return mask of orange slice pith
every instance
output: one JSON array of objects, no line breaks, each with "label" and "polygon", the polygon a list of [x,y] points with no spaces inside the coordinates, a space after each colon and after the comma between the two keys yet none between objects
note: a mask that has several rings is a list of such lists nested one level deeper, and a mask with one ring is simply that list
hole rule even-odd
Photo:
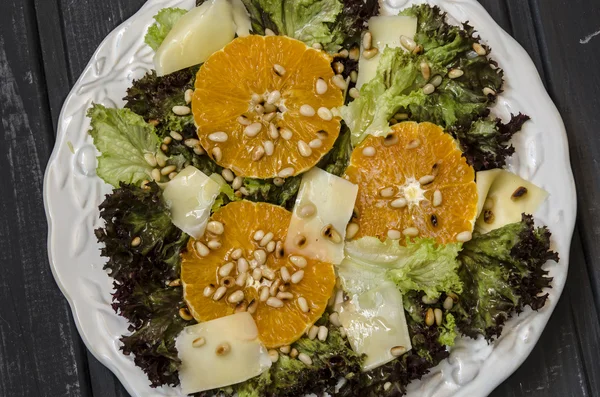
[{"label": "orange slice pith", "polygon": [[[333,72],[330,66],[331,58],[324,52],[308,47],[300,41],[284,36],[260,36],[252,35],[236,39],[208,59],[198,71],[192,104],[192,108],[200,142],[209,155],[221,166],[232,169],[237,175],[260,178],[284,177],[298,174],[312,167],[332,148],[340,129],[340,118],[332,115],[329,121],[330,110],[343,104],[341,90],[332,83]],[[249,123],[258,123],[262,129],[254,136],[246,132]],[[300,110],[303,105],[309,105],[316,113],[311,116],[303,115]],[[317,89],[317,79],[323,79],[327,88],[325,92]],[[319,115],[318,108],[327,108],[325,119]],[[258,104],[268,111],[261,114]],[[214,132],[222,133],[215,138]],[[274,133],[271,123],[278,131]],[[240,124],[240,116],[245,117]]]},{"label": "orange slice pith", "polygon": [[355,238],[366,236],[375,236],[381,239],[400,238],[402,242],[405,236],[433,237],[439,243],[455,242],[460,233],[472,231],[477,205],[477,194],[473,168],[467,164],[453,138],[438,126],[428,123],[403,122],[392,126],[393,131],[387,138],[368,136],[353,152],[344,177],[359,186],[356,208],[359,231]]},{"label": "orange slice pith", "polygon": [[[196,241],[189,240],[187,252],[182,255],[181,277],[184,288],[184,297],[194,318],[199,321],[207,321],[232,314],[237,310],[249,310],[255,319],[261,340],[267,347],[272,348],[292,344],[323,314],[335,284],[335,276],[332,264],[315,261],[306,257],[306,266],[300,267],[292,262],[289,255],[273,249],[273,244],[261,246],[254,238],[256,232],[261,230],[266,234],[273,233],[272,241],[278,249],[283,246],[291,216],[290,212],[281,207],[265,203],[253,203],[246,200],[228,204],[212,216],[211,220],[222,223],[224,230],[221,236],[208,233],[199,241],[208,246],[208,241],[217,240],[222,244],[219,248],[203,252],[207,256],[201,256]],[[296,279],[280,283],[284,286],[284,291],[292,295],[287,299],[279,299],[283,303],[283,307],[273,307],[260,299],[261,287],[269,287],[283,277],[280,269],[285,266],[290,276],[301,270],[305,275],[295,284]],[[234,282],[238,280],[238,261],[234,252],[241,248],[243,252],[241,257],[247,259],[248,267],[246,280],[241,287]],[[214,292],[206,297],[204,293],[207,286],[213,285],[215,290],[228,282],[233,284],[223,296],[215,300]],[[255,264],[251,260],[256,258],[252,252],[262,250],[267,254],[265,265]],[[229,262],[235,265],[227,277],[219,274],[220,267]],[[238,303],[230,302],[230,296],[238,291],[243,291],[244,299]],[[260,281],[253,278],[253,268],[262,268],[264,273]],[[298,298],[304,297],[309,308],[308,312],[304,312]],[[268,274],[265,268],[272,270],[275,275],[272,282],[267,278]],[[277,245],[276,241],[282,241],[281,246]],[[281,291],[277,288],[275,295]]]}]

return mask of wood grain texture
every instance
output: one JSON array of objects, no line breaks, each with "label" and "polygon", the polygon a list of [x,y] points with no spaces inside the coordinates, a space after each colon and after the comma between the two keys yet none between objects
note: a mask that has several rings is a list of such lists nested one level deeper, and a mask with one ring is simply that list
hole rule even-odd
[{"label": "wood grain texture", "polygon": [[0,396],[69,396],[76,397],[89,395],[85,351],[74,326],[68,305],[56,286],[50,271],[46,251],[46,224],[42,201],[42,181],[44,169],[53,145],[53,136],[39,48],[38,34],[33,3],[16,0],[3,3],[0,19],[0,145],[0,178],[2,185],[0,192],[0,261],[3,270],[0,274],[0,380]]},{"label": "wood grain texture", "polygon": [[[54,142],[57,121],[64,99],[99,44],[109,32],[140,8],[145,0],[0,0],[2,5],[0,16],[0,160],[0,259],[4,269],[0,274],[0,397],[80,397],[124,397],[128,395],[116,378],[85,349],[73,324],[69,308],[51,276],[46,255],[46,226],[41,193],[43,172]],[[492,397],[600,397],[600,372],[596,369],[600,351],[600,247],[595,244],[600,236],[600,167],[600,139],[597,130],[600,120],[600,33],[600,8],[592,0],[480,0],[494,19],[524,47],[533,59],[550,94],[561,112],[568,131],[574,172],[578,188],[579,219],[571,251],[569,277],[562,297],[546,329],[531,355],[515,374],[493,392]]]}]

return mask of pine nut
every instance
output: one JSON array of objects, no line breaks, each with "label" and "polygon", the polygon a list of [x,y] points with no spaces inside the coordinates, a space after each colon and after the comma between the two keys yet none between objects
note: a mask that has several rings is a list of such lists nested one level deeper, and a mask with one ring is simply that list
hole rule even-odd
[{"label": "pine nut", "polygon": [[291,350],[291,347],[288,345],[280,347],[280,352],[281,352],[285,354],[289,354]]},{"label": "pine nut", "polygon": [[328,334],[328,328],[324,326],[320,326],[318,330],[318,336],[317,336],[320,341],[326,341]]},{"label": "pine nut", "polygon": [[359,230],[359,226],[357,223],[351,222],[347,225],[346,230],[346,237],[345,235],[346,240],[350,240],[354,238],[358,232]]},{"label": "pine nut", "polygon": [[284,178],[292,176],[294,173],[294,168],[290,167],[287,167],[279,171],[278,176],[282,178]]},{"label": "pine nut", "polygon": [[387,237],[390,239],[395,240],[399,240],[401,237],[402,236],[400,231],[398,230],[393,229],[389,229],[387,233]]},{"label": "pine nut", "polygon": [[489,87],[484,87],[482,93],[487,96],[490,95],[496,96],[494,95],[496,95],[496,91],[495,91]]},{"label": "pine nut", "polygon": [[269,288],[270,297],[271,296],[276,296],[278,289],[281,284],[281,280],[280,279],[276,279],[271,285]]},{"label": "pine nut", "polygon": [[473,49],[479,56],[483,56],[487,55],[487,51],[486,50],[481,44],[477,43],[473,43],[472,47]]},{"label": "pine nut", "polygon": [[179,314],[182,319],[186,321],[190,321],[193,320],[193,316],[192,316],[187,308],[180,308],[179,313]]},{"label": "pine nut", "polygon": [[244,258],[240,257],[237,261],[237,269],[239,273],[247,272],[249,268],[249,266],[248,261]]},{"label": "pine nut", "polygon": [[308,144],[302,140],[299,140],[297,145],[298,147],[299,153],[304,157],[308,157],[312,155],[312,150]]},{"label": "pine nut", "polygon": [[362,53],[363,57],[367,59],[371,59],[376,56],[379,52],[378,48],[370,48],[372,49],[364,50]]},{"label": "pine nut", "polygon": [[350,49],[349,54],[349,58],[352,60],[358,61],[359,59],[360,51],[358,47],[354,47]]},{"label": "pine nut", "polygon": [[225,294],[227,290],[228,289],[224,286],[220,286],[219,289],[218,287],[212,298],[215,301],[217,301],[221,299]]},{"label": "pine nut", "polygon": [[260,123],[253,123],[244,128],[244,134],[249,137],[255,137],[260,132],[262,128],[262,124]]},{"label": "pine nut", "polygon": [[428,63],[426,62],[422,62],[420,65],[421,73],[424,79],[427,81],[430,79],[431,73],[431,69]]},{"label": "pine nut", "polygon": [[269,242],[273,240],[274,236],[275,235],[271,232],[269,232],[265,234],[264,235],[260,240],[259,245],[262,247],[266,246]]},{"label": "pine nut", "polygon": [[224,233],[224,224],[218,221],[210,221],[207,225],[207,231],[216,235],[220,235]]},{"label": "pine nut", "polygon": [[429,83],[425,85],[422,90],[425,95],[429,95],[433,93],[435,91],[435,87],[433,84]]},{"label": "pine nut", "polygon": [[307,104],[305,104],[301,106],[299,111],[301,115],[308,117],[311,117],[315,115],[315,111],[313,107]]},{"label": "pine nut", "polygon": [[353,70],[350,74],[350,80],[354,83],[356,83],[358,78],[358,74],[357,71]]},{"label": "pine nut", "polygon": [[275,308],[279,308],[283,307],[284,303],[279,299],[275,297],[269,297],[266,302],[267,305],[272,307]]},{"label": "pine nut", "polygon": [[298,283],[302,280],[304,276],[304,272],[303,270],[299,270],[291,275],[291,281],[293,284],[297,284]]},{"label": "pine nut", "polygon": [[276,363],[279,359],[279,354],[276,350],[272,349],[268,351],[268,353],[269,357],[272,363]]},{"label": "pine nut", "polygon": [[437,207],[441,205],[442,203],[442,194],[440,190],[435,190],[433,194],[433,200],[432,205],[435,207]]},{"label": "pine nut", "polygon": [[206,154],[205,150],[201,147],[199,143],[195,145],[194,144],[193,150],[196,155],[200,156]]},{"label": "pine nut", "polygon": [[322,95],[326,93],[328,89],[328,86],[326,82],[322,78],[318,78],[315,86],[317,94]]},{"label": "pine nut", "polygon": [[228,140],[228,136],[227,133],[220,131],[218,132],[216,132],[209,134],[208,139],[214,142],[216,142],[220,143],[225,142]]},{"label": "pine nut", "polygon": [[192,343],[192,347],[197,348],[201,347],[205,345],[206,341],[204,337],[200,337],[195,339],[194,340]]},{"label": "pine nut", "polygon": [[286,71],[286,69],[282,66],[278,64],[275,64],[273,67],[274,71],[278,76],[282,76],[285,75]]},{"label": "pine nut", "polygon": [[244,294],[243,291],[239,290],[234,292],[233,292],[227,299],[229,303],[237,303],[241,302],[244,298]]},{"label": "pine nut", "polygon": [[240,272],[237,277],[236,280],[236,285],[243,287],[245,286],[248,275],[248,273],[244,272]]},{"label": "pine nut", "polygon": [[349,91],[349,95],[353,98],[356,99],[360,97],[360,93],[358,89],[356,87],[352,87]]},{"label": "pine nut", "polygon": [[300,218],[309,218],[313,216],[316,212],[317,210],[315,205],[311,203],[308,203],[303,205],[298,209],[297,214]]},{"label": "pine nut", "polygon": [[208,248],[209,248],[212,250],[216,250],[220,248],[221,248],[222,244],[217,240],[210,240],[207,244]]},{"label": "pine nut", "polygon": [[281,128],[280,130],[280,134],[283,139],[285,140],[289,140],[291,139],[293,134],[292,131],[286,128]]},{"label": "pine nut", "polygon": [[224,277],[229,276],[234,267],[234,263],[232,262],[228,262],[220,267],[218,271],[219,276]]},{"label": "pine nut", "polygon": [[276,296],[277,299],[284,300],[289,300],[293,299],[293,294],[289,292],[278,292]]},{"label": "pine nut", "polygon": [[285,282],[289,282],[291,278],[291,276],[288,269],[284,266],[285,267],[281,267],[280,271],[282,280]]},{"label": "pine nut", "polygon": [[199,255],[203,257],[205,257],[209,255],[210,254],[210,250],[209,249],[206,245],[199,241],[195,242],[195,248]]},{"label": "pine nut", "polygon": [[397,209],[406,207],[407,205],[407,200],[404,198],[400,198],[393,200],[390,204],[392,208],[397,208]]},{"label": "pine nut", "polygon": [[456,239],[459,242],[466,242],[471,240],[472,238],[472,233],[469,231],[464,231],[462,232],[457,234]]},{"label": "pine nut", "polygon": [[269,287],[265,286],[263,286],[262,288],[261,286],[259,300],[262,302],[266,302],[268,299],[270,295]]},{"label": "pine nut", "polygon": [[190,107],[186,106],[174,106],[172,109],[173,113],[179,116],[184,116],[190,114],[191,110]]},{"label": "pine nut", "polygon": [[429,308],[426,313],[425,322],[427,326],[431,326],[433,325],[435,320],[434,313],[432,308]]},{"label": "pine nut", "polygon": [[298,360],[299,360],[303,363],[308,366],[312,365],[312,360],[309,356],[304,353],[299,353],[298,356]]},{"label": "pine nut", "polygon": [[295,255],[297,256],[291,256],[289,259],[291,263],[300,268],[303,268],[307,266],[307,261],[304,257]]},{"label": "pine nut", "polygon": [[337,327],[341,326],[341,321],[340,323],[339,315],[337,312],[333,312],[329,317],[329,320],[331,324]]},{"label": "pine nut", "polygon": [[241,186],[242,188],[243,178],[239,176],[238,176],[236,177],[235,177],[232,183],[232,187],[234,190],[238,190]]},{"label": "pine nut", "polygon": [[257,301],[253,299],[249,304],[247,310],[250,314],[254,314],[256,311],[258,307],[258,303]]},{"label": "pine nut", "polygon": [[332,120],[333,116],[331,111],[328,108],[324,107],[319,107],[317,111],[318,116],[325,121],[329,121]]},{"label": "pine nut", "polygon": [[267,253],[263,250],[257,250],[255,251],[254,251],[253,255],[256,260],[258,265],[261,266],[264,264],[265,264],[267,257]]},{"label": "pine nut", "polygon": [[247,126],[251,124],[252,122],[246,117],[242,115],[237,118],[238,123],[242,125]]},{"label": "pine nut", "polygon": [[275,36],[275,35],[274,31],[268,28],[267,28],[263,31],[265,32],[265,36]]},{"label": "pine nut", "polygon": [[372,46],[372,36],[371,32],[367,31],[364,35],[362,41],[363,48],[366,50],[370,49]]},{"label": "pine nut", "polygon": [[376,150],[374,147],[368,146],[362,150],[362,154],[367,157],[372,157],[376,154]]},{"label": "pine nut", "polygon": [[266,155],[269,156],[273,155],[274,151],[274,145],[272,141],[268,140],[269,141],[264,141],[263,144],[264,150]]},{"label": "pine nut", "polygon": [[340,62],[336,62],[333,64],[333,68],[336,73],[339,74],[343,73],[344,69],[344,65]]},{"label": "pine nut", "polygon": [[266,249],[268,253],[273,253],[276,247],[276,243],[275,241],[271,241],[266,245]]},{"label": "pine nut", "polygon": [[435,308],[434,311],[435,322],[439,327],[442,323],[443,319],[443,313],[441,309],[437,308]]},{"label": "pine nut", "polygon": [[318,337],[319,327],[314,325],[312,325],[307,334],[307,335],[310,340],[313,340]]},{"label": "pine nut", "polygon": [[298,305],[302,312],[306,313],[309,311],[309,307],[307,302],[305,298],[303,297],[299,297],[297,300]]},{"label": "pine nut", "polygon": [[401,35],[400,38],[400,42],[403,47],[410,51],[413,51],[416,47],[417,45],[415,41],[411,38],[404,35]]},{"label": "pine nut", "polygon": [[448,296],[447,296],[443,303],[443,306],[445,310],[451,310],[453,306],[454,302],[452,298]]},{"label": "pine nut", "polygon": [[309,147],[313,149],[320,148],[322,145],[322,140],[317,138],[310,141],[308,145],[309,145]]},{"label": "pine nut", "polygon": [[421,185],[425,185],[429,184],[433,182],[435,178],[433,175],[426,175],[420,178],[419,177],[419,182]]},{"label": "pine nut", "polygon": [[207,286],[206,286],[203,292],[204,297],[208,297],[212,295],[215,291],[215,289],[213,285],[212,284]]},{"label": "pine nut", "polygon": [[222,158],[222,150],[218,147],[216,147],[212,149],[212,153],[213,157],[216,162],[220,162]]},{"label": "pine nut", "polygon": [[395,346],[390,349],[390,352],[394,357],[398,357],[406,353],[407,349],[403,346]]},{"label": "pine nut", "polygon": [[437,75],[433,77],[430,82],[433,86],[437,88],[437,87],[441,85],[442,81],[443,81],[442,76],[438,75]]},{"label": "pine nut", "polygon": [[460,77],[464,75],[464,71],[460,69],[451,69],[448,73],[448,77],[451,79],[455,79]]},{"label": "pine nut", "polygon": [[268,94],[266,102],[269,104],[274,104],[280,100],[281,96],[281,95],[280,91],[276,90],[274,90]]},{"label": "pine nut", "polygon": [[161,175],[165,176],[176,170],[176,166],[174,165],[169,165],[171,166],[167,166],[161,169],[160,174],[161,172]]},{"label": "pine nut", "polygon": [[270,138],[273,139],[277,139],[279,136],[279,131],[276,125],[272,123],[269,123],[269,127],[268,132]]},{"label": "pine nut", "polygon": [[140,237],[136,237],[132,239],[131,243],[130,243],[132,247],[136,247],[140,245],[141,243],[141,239]]},{"label": "pine nut", "polygon": [[271,269],[269,267],[265,267],[261,269],[264,277],[270,280],[273,280],[275,277],[275,272]]},{"label": "pine nut", "polygon": [[344,90],[347,88],[347,85],[342,75],[336,74],[338,75],[333,76],[332,79],[333,84],[337,86],[339,89]]},{"label": "pine nut", "polygon": [[232,182],[233,181],[235,177],[233,173],[230,169],[223,169],[223,170],[221,173],[222,177],[228,182]]},{"label": "pine nut", "polygon": [[189,89],[185,91],[184,95],[184,99],[187,105],[188,104],[192,101],[192,100],[194,92],[192,89]]},{"label": "pine nut", "polygon": [[387,187],[389,188],[385,188],[380,191],[380,195],[385,198],[388,198],[393,196],[395,191],[393,187]]},{"label": "pine nut", "polygon": [[413,227],[407,227],[409,228],[405,228],[402,232],[405,236],[414,237],[418,236],[419,232],[419,231],[417,228]]}]

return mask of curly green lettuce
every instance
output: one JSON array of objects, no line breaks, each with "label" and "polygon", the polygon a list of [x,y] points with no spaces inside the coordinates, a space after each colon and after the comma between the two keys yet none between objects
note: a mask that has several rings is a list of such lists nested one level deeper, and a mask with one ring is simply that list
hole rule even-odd
[{"label": "curly green lettuce", "polygon": [[144,39],[146,44],[156,51],[160,46],[177,21],[184,15],[187,13],[187,10],[178,8],[163,8],[158,14],[154,16],[155,22],[152,26],[149,27]]},{"label": "curly green lettuce", "polygon": [[463,288],[462,283],[457,273],[459,265],[457,257],[462,245],[458,243],[441,245],[436,243],[431,239],[417,239],[411,242],[407,240],[405,247],[396,240],[387,240],[383,242],[374,237],[365,237],[349,242],[345,246],[346,257],[337,269],[345,290],[355,293],[361,293],[372,288],[385,279],[393,281],[404,295],[412,291],[420,291],[432,299],[437,298],[444,292],[460,292]]},{"label": "curly green lettuce", "polygon": [[146,156],[155,157],[159,150],[160,141],[153,126],[145,122],[143,118],[127,109],[119,109],[107,108],[96,103],[88,111],[87,115],[91,120],[91,128],[89,132],[92,137],[95,147],[102,153],[98,158],[97,175],[106,182],[116,187],[122,182],[130,184],[139,184],[143,181],[150,179],[153,166],[147,161]]},{"label": "curly green lettuce", "polygon": [[549,260],[558,261],[558,254],[550,250],[550,232],[544,227],[535,228],[533,218],[529,215],[523,215],[521,222],[510,224],[485,234],[475,233],[472,240],[466,243],[458,258],[461,264],[459,274],[465,288],[454,310],[459,330],[462,334],[475,338],[480,334],[490,341],[500,335],[505,322],[515,313],[519,313],[528,305],[534,310],[538,310],[544,306],[548,296],[543,290],[550,287],[551,278],[547,276],[548,271],[543,269],[543,265]]},{"label": "curly green lettuce", "polygon": [[123,184],[108,195],[100,207],[100,216],[106,224],[94,232],[102,246],[101,255],[108,258],[105,268],[114,280],[113,309],[130,322],[129,329],[132,333],[121,338],[123,352],[127,355],[132,354],[137,365],[147,374],[152,386],[156,387],[164,384],[177,385],[179,381],[177,373],[179,362],[175,345],[175,337],[189,322],[182,320],[178,313],[179,308],[185,307],[182,288],[178,286],[169,287],[168,283],[179,278],[180,270],[180,254],[185,248],[189,237],[171,223],[169,212],[162,198],[162,192],[156,183],[149,183],[145,189],[131,185]]},{"label": "curly green lettuce", "polygon": [[249,13],[254,33],[265,34],[265,29],[269,29],[276,33],[292,37],[304,42],[308,45],[321,44],[327,51],[335,52],[347,42],[355,41],[364,27],[368,18],[378,13],[378,2],[374,0],[350,0],[346,1],[334,0],[303,0],[299,1],[281,0],[242,0]]}]

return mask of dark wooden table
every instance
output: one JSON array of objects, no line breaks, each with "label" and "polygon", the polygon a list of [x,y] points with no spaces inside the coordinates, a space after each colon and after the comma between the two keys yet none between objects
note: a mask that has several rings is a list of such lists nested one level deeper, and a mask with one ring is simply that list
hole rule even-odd
[{"label": "dark wooden table", "polygon": [[[63,101],[98,45],[109,32],[138,9],[145,0],[0,0],[0,368],[0,397],[72,396],[119,397],[128,395],[116,378],[87,351],[76,331],[68,305],[55,284],[48,263],[46,248],[47,228],[42,199],[42,179],[54,142],[58,117]],[[495,391],[492,396],[528,396],[535,397],[600,396],[600,326],[598,313],[600,308],[600,111],[600,5],[597,0],[481,0],[502,27],[514,36],[532,56],[551,96],[560,110],[568,131],[573,168],[578,190],[578,221],[571,249],[569,277],[563,295],[538,344],[520,369]]]}]

